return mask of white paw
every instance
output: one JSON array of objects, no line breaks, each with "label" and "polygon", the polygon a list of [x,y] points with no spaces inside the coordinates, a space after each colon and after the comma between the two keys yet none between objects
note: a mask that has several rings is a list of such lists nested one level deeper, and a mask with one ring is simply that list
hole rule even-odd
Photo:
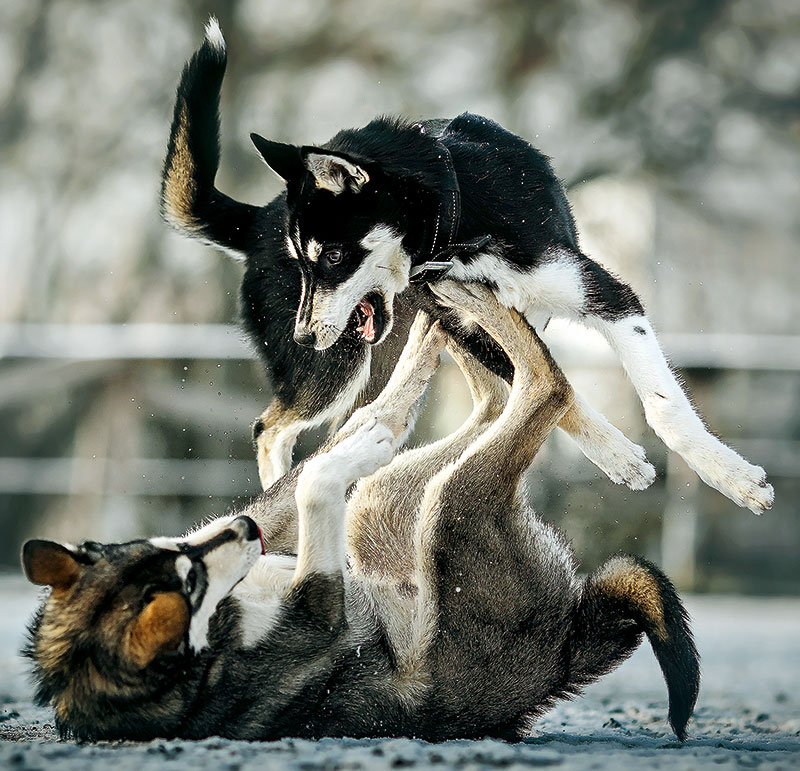
[{"label": "white paw", "polygon": [[748,462],[729,447],[715,440],[715,447],[701,450],[683,453],[684,458],[692,469],[698,474],[705,483],[714,488],[740,506],[750,510],[759,516],[772,507],[774,499],[774,488],[767,482],[765,470]]},{"label": "white paw", "polygon": [[598,422],[593,425],[593,430],[591,434],[583,432],[574,438],[585,456],[597,466],[616,484],[624,484],[632,490],[643,490],[650,486],[657,476],[654,467],[647,461],[644,449],[628,439],[615,427],[609,423],[602,424]]},{"label": "white paw", "polygon": [[327,454],[343,478],[349,484],[372,473],[390,462],[394,454],[393,442],[394,434],[387,426],[373,418],[360,428],[353,434],[340,442]]},{"label": "white paw", "polygon": [[709,432],[695,413],[682,393],[678,392],[671,399],[657,394],[643,400],[647,420],[656,432],[669,447],[680,455],[705,483],[717,490],[740,506],[749,509],[759,516],[773,505],[774,493],[772,486],[767,483],[765,469],[751,464]]},{"label": "white paw", "polygon": [[423,311],[418,311],[410,328],[406,345],[413,350],[419,347],[424,339],[432,323],[429,316]]}]

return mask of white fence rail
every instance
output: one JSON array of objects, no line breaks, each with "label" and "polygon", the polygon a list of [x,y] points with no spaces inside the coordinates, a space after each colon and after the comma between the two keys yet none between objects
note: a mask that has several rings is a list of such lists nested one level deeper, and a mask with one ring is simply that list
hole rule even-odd
[{"label": "white fence rail", "polygon": [[[70,324],[16,324],[0,324],[0,358],[55,359],[69,361],[124,360],[137,359],[210,359],[229,360],[250,359],[254,355],[240,327],[230,324]],[[660,334],[659,337],[674,366],[725,369],[800,371],[800,335],[716,334]],[[546,337],[564,366],[596,367],[616,366],[616,359],[598,337],[581,328],[559,325],[555,331],[548,330]]]},{"label": "white fence rail", "polygon": [[[115,362],[135,360],[250,360],[255,354],[236,325],[137,324],[115,325],[0,324],[0,407],[44,389],[58,389],[99,378],[116,368]],[[255,460],[237,460],[133,458],[121,461],[98,458],[36,458],[0,457],[0,494],[69,495],[98,492],[98,483],[106,496],[235,496],[259,490]],[[794,372],[800,371],[800,336],[720,334],[663,334],[660,341],[676,368]],[[697,520],[697,478],[679,461],[670,455],[665,483],[667,492],[662,527],[662,564],[680,587],[694,587]],[[544,338],[564,368],[591,369],[618,367],[619,363],[600,336],[573,325],[552,324]],[[765,438],[738,439],[737,448],[767,466],[772,477],[800,477],[800,442]],[[195,413],[202,414],[202,404],[194,404]]]}]

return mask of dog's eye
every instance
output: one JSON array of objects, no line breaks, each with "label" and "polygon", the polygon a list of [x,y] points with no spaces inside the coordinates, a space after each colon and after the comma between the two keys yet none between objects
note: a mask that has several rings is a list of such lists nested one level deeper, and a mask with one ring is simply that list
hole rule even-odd
[{"label": "dog's eye", "polygon": [[186,590],[188,594],[192,594],[196,588],[197,580],[197,573],[194,567],[189,571],[186,577]]},{"label": "dog's eye", "polygon": [[325,254],[325,258],[328,263],[332,265],[337,265],[342,262],[343,256],[343,252],[339,249],[328,250]]}]

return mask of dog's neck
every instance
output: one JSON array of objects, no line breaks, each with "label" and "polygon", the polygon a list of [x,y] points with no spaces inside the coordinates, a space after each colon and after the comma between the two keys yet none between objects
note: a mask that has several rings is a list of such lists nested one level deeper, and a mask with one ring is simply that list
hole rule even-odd
[{"label": "dog's neck", "polygon": [[[459,227],[461,214],[461,200],[459,184],[450,152],[438,136],[434,136],[439,155],[440,174],[444,183],[439,189],[440,197],[437,209],[432,219],[428,224],[428,231],[412,264],[417,265],[438,259],[436,255],[454,245]],[[425,124],[419,124],[423,132]]]},{"label": "dog's neck", "polygon": [[450,120],[435,120],[413,123],[385,118],[378,118],[362,128],[345,130],[336,135],[324,148],[351,155],[356,158],[367,158],[381,169],[386,180],[392,183],[398,206],[405,212],[406,221],[414,224],[408,226],[403,245],[414,265],[424,264],[455,243],[458,231],[461,212],[460,188],[451,155],[442,138],[449,124]]}]

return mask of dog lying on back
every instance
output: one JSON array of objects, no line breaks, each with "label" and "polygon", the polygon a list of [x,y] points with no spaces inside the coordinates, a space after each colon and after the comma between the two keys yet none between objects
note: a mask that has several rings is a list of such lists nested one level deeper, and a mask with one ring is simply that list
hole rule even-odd
[{"label": "dog lying on back", "polygon": [[91,740],[222,735],[231,738],[414,736],[430,740],[483,737],[519,738],[533,719],[561,698],[568,698],[625,659],[647,635],[668,684],[670,723],[683,740],[698,690],[698,660],[683,607],[670,582],[655,566],[636,557],[617,556],[586,578],[577,578],[573,556],[561,534],[527,509],[519,485],[541,444],[572,404],[573,391],[535,333],[519,315],[499,305],[489,291],[445,281],[435,287],[437,300],[489,332],[515,366],[510,390],[452,339],[448,348],[469,382],[475,408],[466,423],[449,438],[391,457],[435,368],[446,337],[440,325],[418,317],[395,371],[378,399],[356,412],[321,452],[291,472],[241,513],[217,520],[185,538],[160,538],[107,545],[88,542],[76,547],[32,540],[23,548],[23,565],[31,581],[53,587],[31,625],[28,653],[34,664],[37,703],[53,705],[61,734]]},{"label": "dog lying on back", "polygon": [[[226,64],[225,42],[214,18],[208,23],[205,42],[186,66],[179,87],[163,178],[162,205],[165,218],[179,229],[245,258],[247,266],[240,293],[244,323],[276,387],[275,399],[255,426],[261,478],[265,488],[289,469],[294,442],[301,429],[344,418],[354,406],[373,398],[387,380],[417,309],[428,310],[463,347],[510,383],[509,359],[482,330],[464,326],[454,311],[442,307],[421,280],[434,280],[436,270],[447,266],[449,279],[490,284],[501,303],[519,310],[537,328],[554,316],[575,319],[602,332],[619,356],[642,402],[648,422],[669,447],[679,453],[704,481],[737,503],[759,514],[771,506],[774,494],[762,468],[750,464],[706,430],[668,366],[636,293],[580,251],[574,221],[563,189],[545,157],[523,140],[484,117],[466,114],[454,119],[416,123],[380,118],[361,129],[342,131],[323,147],[296,147],[251,136],[263,159],[287,182],[287,192],[262,208],[237,202],[213,187],[219,160],[219,95]],[[656,476],[642,449],[628,440],[578,396],[559,424],[612,480],[641,490]]]}]

